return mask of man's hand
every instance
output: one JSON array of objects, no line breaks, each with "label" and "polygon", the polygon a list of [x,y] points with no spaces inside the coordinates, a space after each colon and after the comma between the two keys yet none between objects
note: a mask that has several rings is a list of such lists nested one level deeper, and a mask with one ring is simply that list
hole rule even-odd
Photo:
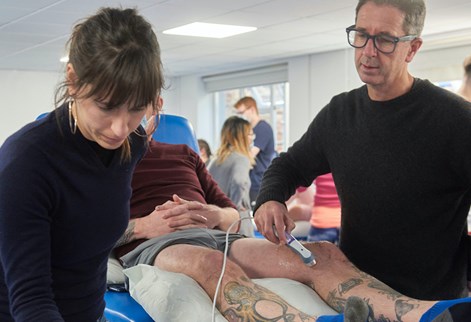
[{"label": "man's hand", "polygon": [[[259,231],[265,238],[274,243],[286,244],[286,238],[284,233],[285,231],[290,232],[294,229],[295,225],[292,219],[289,218],[287,209],[285,205],[276,201],[268,201],[260,206],[255,213],[254,218],[257,228]],[[275,229],[277,233],[278,237],[275,234]]]}]

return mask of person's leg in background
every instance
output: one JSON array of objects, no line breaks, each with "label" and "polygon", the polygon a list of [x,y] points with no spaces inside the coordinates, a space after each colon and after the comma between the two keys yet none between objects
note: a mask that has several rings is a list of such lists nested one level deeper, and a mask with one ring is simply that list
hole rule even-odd
[{"label": "person's leg in background", "polygon": [[338,245],[339,242],[340,230],[339,228],[317,228],[311,225],[307,239],[308,242],[312,242],[327,241],[332,243],[336,245]]}]

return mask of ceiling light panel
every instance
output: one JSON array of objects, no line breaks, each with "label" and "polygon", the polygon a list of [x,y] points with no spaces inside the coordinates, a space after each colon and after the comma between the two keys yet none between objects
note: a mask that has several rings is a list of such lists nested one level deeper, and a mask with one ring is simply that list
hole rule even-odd
[{"label": "ceiling light panel", "polygon": [[175,28],[163,31],[164,34],[190,36],[199,37],[220,38],[224,38],[236,35],[253,31],[257,29],[256,27],[243,26],[231,25],[219,24],[207,23],[195,22]]}]

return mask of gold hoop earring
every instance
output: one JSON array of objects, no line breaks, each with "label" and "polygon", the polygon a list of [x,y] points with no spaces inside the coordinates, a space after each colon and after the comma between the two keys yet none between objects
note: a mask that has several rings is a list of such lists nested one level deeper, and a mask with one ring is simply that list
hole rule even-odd
[{"label": "gold hoop earring", "polygon": [[[69,113],[69,127],[73,135],[74,133],[75,135],[77,128],[77,120],[73,117],[72,108],[72,101],[69,101],[68,109]],[[73,123],[72,121],[73,118]]]}]

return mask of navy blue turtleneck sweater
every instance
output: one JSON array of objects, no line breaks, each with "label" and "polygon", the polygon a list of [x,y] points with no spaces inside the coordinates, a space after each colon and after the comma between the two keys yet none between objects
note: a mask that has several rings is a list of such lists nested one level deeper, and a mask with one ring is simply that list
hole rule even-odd
[{"label": "navy blue turtleneck sweater", "polygon": [[0,150],[0,322],[14,321],[59,321],[82,322],[94,321],[102,315],[105,305],[103,297],[106,287],[107,257],[118,238],[122,235],[128,223],[132,173],[135,165],[145,151],[145,139],[136,135],[131,136],[131,161],[122,161],[119,149],[104,163],[96,144],[85,139],[79,132],[72,134],[68,122],[67,108],[63,106],[45,118],[27,125],[5,141]]}]

